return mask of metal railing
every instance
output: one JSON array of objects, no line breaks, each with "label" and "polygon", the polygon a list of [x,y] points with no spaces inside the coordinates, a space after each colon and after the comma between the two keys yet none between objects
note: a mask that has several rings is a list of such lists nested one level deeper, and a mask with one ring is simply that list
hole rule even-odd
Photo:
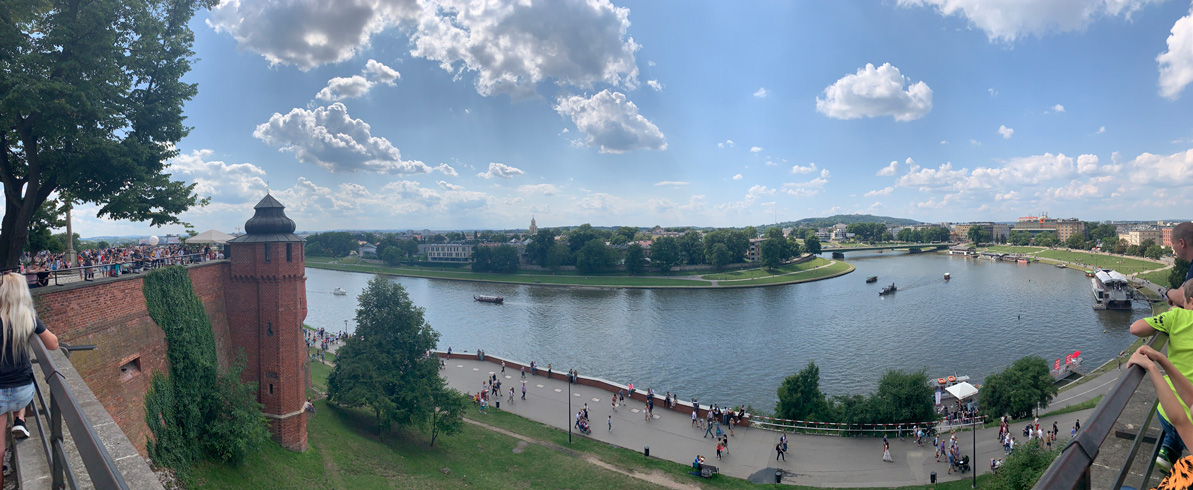
[{"label": "metal railing", "polygon": [[940,420],[915,423],[842,423],[807,421],[786,419],[780,419],[762,416],[750,416],[750,425],[765,429],[789,432],[796,431],[813,432],[841,433],[846,435],[872,433],[883,433],[912,434],[917,427],[923,429],[947,430],[953,428],[971,427],[977,424],[985,424],[985,417],[978,417],[976,421],[970,418],[960,421],[951,422]]},{"label": "metal railing", "polygon": [[[63,429],[64,422],[93,485],[98,490],[127,490],[129,487],[78,403],[64,376],[58,369],[49,352],[38,335],[32,334],[30,343],[44,376],[45,383],[49,388],[49,404],[39,384],[35,383],[34,418],[39,429],[41,445],[51,469],[52,488],[58,490],[68,488],[75,489],[80,488],[66,454]],[[62,345],[68,356],[71,350],[89,350],[95,346],[79,346],[73,347]],[[47,438],[47,424],[50,433]]]},{"label": "metal railing", "polygon": [[[1114,428],[1115,423],[1146,376],[1145,370],[1138,366],[1130,366],[1111,390],[1106,394],[1074,438],[1070,441],[1037,482],[1034,488],[1039,490],[1068,489],[1089,490],[1092,484],[1090,467],[1098,455],[1101,445]],[[1148,416],[1138,433],[1120,470],[1114,488],[1121,488],[1144,440],[1144,435],[1152,419],[1156,404],[1153,399]],[[1156,350],[1161,350],[1168,339],[1166,334],[1158,333],[1146,343]],[[1150,463],[1139,488],[1148,488],[1147,483],[1151,475]],[[1156,452],[1160,445],[1156,444]]]},{"label": "metal railing", "polygon": [[198,253],[154,258],[145,258],[138,260],[128,260],[94,264],[90,266],[83,266],[52,270],[32,271],[27,270],[23,273],[30,287],[59,286],[65,284],[92,280],[84,278],[88,273],[101,277],[106,277],[120,274],[137,273],[171,265],[185,265],[201,263],[210,260],[217,260],[207,258],[207,254]]}]

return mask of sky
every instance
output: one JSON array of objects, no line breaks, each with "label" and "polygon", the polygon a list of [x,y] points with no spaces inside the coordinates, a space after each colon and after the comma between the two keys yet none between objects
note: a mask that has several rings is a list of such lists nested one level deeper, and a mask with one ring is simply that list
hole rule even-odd
[{"label": "sky", "polygon": [[[852,2],[729,2],[566,0],[226,0],[191,20],[197,61],[184,80],[198,84],[198,95],[184,106],[190,131],[168,171],[212,202],[181,215],[199,230],[238,231],[268,189],[302,230],[365,229],[501,229],[563,226],[747,226],[843,213],[867,213],[933,222],[1014,219],[1037,215],[1088,220],[1187,219],[1193,199],[1193,13],[1188,0],[895,0]],[[94,217],[95,206],[83,205],[75,213],[74,229],[84,236],[154,234],[183,231]]]}]

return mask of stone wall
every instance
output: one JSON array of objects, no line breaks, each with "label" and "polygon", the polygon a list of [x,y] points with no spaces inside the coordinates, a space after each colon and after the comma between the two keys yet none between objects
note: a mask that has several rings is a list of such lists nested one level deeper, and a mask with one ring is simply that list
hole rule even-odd
[{"label": "stone wall", "polygon": [[[164,332],[149,316],[142,291],[144,275],[125,275],[115,278],[98,278],[94,281],[32,289],[39,317],[62,342],[73,345],[95,344],[95,350],[75,352],[70,357],[71,362],[99,400],[142,455],[146,455],[145,443],[150,434],[144,420],[144,399],[153,371],[167,372],[168,365]],[[214,331],[220,367],[225,367],[234,356],[225,308],[224,290],[227,282],[228,261],[214,261],[192,266],[188,270],[195,292],[203,302]]]}]

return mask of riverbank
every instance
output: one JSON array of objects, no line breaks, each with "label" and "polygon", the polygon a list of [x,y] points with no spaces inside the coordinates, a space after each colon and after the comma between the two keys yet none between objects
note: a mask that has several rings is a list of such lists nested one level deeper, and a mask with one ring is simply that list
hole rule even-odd
[{"label": "riverbank", "polygon": [[306,267],[351,272],[360,272],[386,275],[487,283],[517,284],[538,286],[611,288],[622,289],[728,289],[784,285],[823,280],[847,274],[855,270],[854,266],[846,262],[815,257],[802,262],[785,265],[774,271],[759,268],[727,273],[717,273],[702,275],[656,276],[597,275],[593,276],[522,273],[506,274],[476,273],[470,271],[386,266],[319,257],[307,257]]}]

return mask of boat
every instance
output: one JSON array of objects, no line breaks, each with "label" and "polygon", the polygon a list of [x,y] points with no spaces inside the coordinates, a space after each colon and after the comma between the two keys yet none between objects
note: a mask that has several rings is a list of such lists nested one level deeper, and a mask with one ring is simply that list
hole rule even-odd
[{"label": "boat", "polygon": [[865,282],[868,283],[874,283],[877,281],[878,277],[876,276],[871,276],[867,278]]},{"label": "boat", "polygon": [[943,279],[946,281],[948,281],[952,278],[951,277],[950,273],[946,273],[948,272],[944,273]]},{"label": "boat", "polygon": [[347,291],[342,288],[338,287],[332,291],[332,295],[342,296],[347,294]]},{"label": "boat", "polygon": [[879,293],[880,296],[883,296],[895,293],[897,290],[897,288],[893,282],[891,285],[883,288]]},{"label": "boat", "polygon": [[1055,267],[1060,268],[1065,268],[1068,267],[1064,264],[1055,264]]},{"label": "boat", "polygon": [[489,303],[499,304],[503,304],[505,298],[501,296],[475,295],[473,297],[475,301]]},{"label": "boat", "polygon": [[1126,277],[1119,272],[1108,269],[1101,269],[1095,273],[1091,281],[1092,290],[1095,301],[1093,308],[1099,310],[1128,310],[1132,309],[1133,292]]},{"label": "boat", "polygon": [[1087,270],[1085,271],[1084,271],[1086,276],[1091,278],[1094,277],[1094,272],[1092,271]]}]

